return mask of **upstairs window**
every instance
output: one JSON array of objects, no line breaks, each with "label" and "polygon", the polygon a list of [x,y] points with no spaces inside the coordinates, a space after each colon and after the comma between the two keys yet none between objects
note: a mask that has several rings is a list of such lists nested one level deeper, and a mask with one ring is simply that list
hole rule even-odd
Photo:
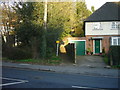
[{"label": "upstairs window", "polygon": [[102,29],[101,23],[99,22],[95,22],[93,25],[93,30],[98,30]]},{"label": "upstairs window", "polygon": [[120,22],[112,22],[111,27],[111,29],[120,29]]},{"label": "upstairs window", "polygon": [[114,46],[119,45],[120,45],[120,37],[112,37],[111,40],[112,38],[111,43],[111,45],[116,45]]}]

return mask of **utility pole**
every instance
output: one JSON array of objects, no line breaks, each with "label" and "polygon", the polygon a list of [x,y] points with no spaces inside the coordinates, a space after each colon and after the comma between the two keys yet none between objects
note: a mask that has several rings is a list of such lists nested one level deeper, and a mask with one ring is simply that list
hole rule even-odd
[{"label": "utility pole", "polygon": [[44,60],[46,56],[47,44],[46,39],[47,27],[47,0],[45,0],[44,9],[44,24],[43,35],[42,48],[42,57]]},{"label": "utility pole", "polygon": [[44,11],[44,27],[46,31],[47,28],[47,0],[45,0],[45,4]]}]

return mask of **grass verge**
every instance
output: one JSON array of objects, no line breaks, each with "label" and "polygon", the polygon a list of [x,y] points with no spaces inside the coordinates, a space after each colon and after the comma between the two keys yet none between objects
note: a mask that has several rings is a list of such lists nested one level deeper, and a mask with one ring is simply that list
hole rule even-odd
[{"label": "grass verge", "polygon": [[[108,66],[109,64],[109,60],[107,56],[105,56],[107,55],[103,56],[103,60]],[[120,69],[120,65],[111,65],[111,68],[118,69]]]},{"label": "grass verge", "polygon": [[108,65],[109,60],[107,56],[104,56],[103,59],[104,62]]},{"label": "grass verge", "polygon": [[29,59],[15,60],[11,60],[6,58],[2,58],[3,61],[13,62],[20,63],[26,63],[33,64],[46,65],[59,65],[61,63],[62,59],[60,57],[56,56],[53,56],[49,59],[44,60],[42,59]]}]

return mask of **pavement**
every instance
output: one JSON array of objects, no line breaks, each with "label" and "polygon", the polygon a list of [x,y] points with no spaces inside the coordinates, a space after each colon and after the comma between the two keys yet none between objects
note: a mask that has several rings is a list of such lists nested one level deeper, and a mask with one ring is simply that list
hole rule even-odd
[{"label": "pavement", "polygon": [[9,62],[1,61],[2,64],[0,64],[1,67],[10,67],[14,68],[29,69],[36,70],[49,71],[63,73],[78,74],[86,75],[99,76],[109,77],[118,78],[120,77],[118,73],[120,70],[116,69],[113,69],[106,65],[104,63],[102,59],[102,57],[98,56],[80,56],[76,58],[77,63],[76,64],[70,63],[66,64],[68,63],[63,63],[59,65],[55,66],[39,65],[29,64],[21,63],[17,63]]}]

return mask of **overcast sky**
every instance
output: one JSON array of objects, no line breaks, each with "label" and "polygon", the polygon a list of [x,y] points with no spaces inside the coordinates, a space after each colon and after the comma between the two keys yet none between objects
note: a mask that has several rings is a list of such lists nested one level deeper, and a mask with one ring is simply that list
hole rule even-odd
[{"label": "overcast sky", "polygon": [[94,6],[95,8],[95,10],[99,8],[105,3],[107,2],[120,1],[120,0],[85,0],[88,8],[89,9],[91,10],[91,6]]}]

